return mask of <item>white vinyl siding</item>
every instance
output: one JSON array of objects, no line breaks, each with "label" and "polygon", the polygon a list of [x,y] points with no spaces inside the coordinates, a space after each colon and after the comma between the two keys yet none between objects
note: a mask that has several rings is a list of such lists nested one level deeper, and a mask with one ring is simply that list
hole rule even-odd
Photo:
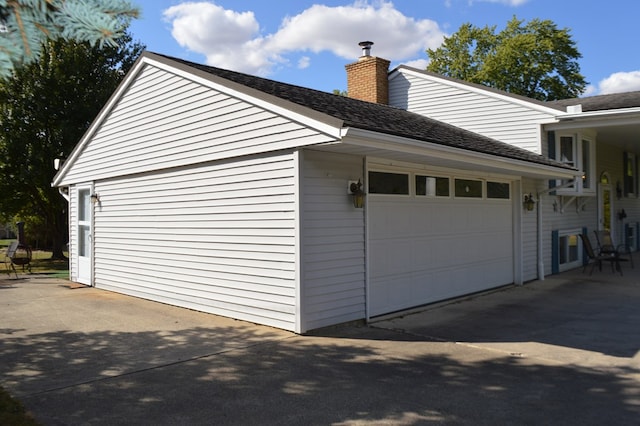
[{"label": "white vinyl siding", "polygon": [[494,95],[489,92],[482,93],[464,86],[453,84],[447,80],[400,69],[390,80],[390,105],[401,108],[517,146],[539,154],[541,153],[539,124],[554,121],[554,111],[545,112],[538,108],[534,108],[506,97]]},{"label": "white vinyl siding", "polygon": [[302,235],[304,239],[303,248],[303,275],[304,315],[307,330],[358,319],[365,318],[365,252],[364,209],[355,209],[351,197],[347,192],[348,181],[363,179],[363,157],[327,153],[309,150],[304,150]]},{"label": "white vinyl siding", "polygon": [[210,161],[319,143],[333,140],[329,136],[309,127],[229,95],[152,66],[146,66],[123,94],[100,126],[66,175],[61,185],[82,181],[88,176],[95,180]]},{"label": "white vinyl siding", "polygon": [[218,162],[104,181],[95,186],[102,199],[95,212],[95,281],[96,287],[203,311],[291,330],[295,329],[296,295],[296,245],[295,232],[296,200],[296,163],[291,153],[257,158],[245,158],[232,162]]}]

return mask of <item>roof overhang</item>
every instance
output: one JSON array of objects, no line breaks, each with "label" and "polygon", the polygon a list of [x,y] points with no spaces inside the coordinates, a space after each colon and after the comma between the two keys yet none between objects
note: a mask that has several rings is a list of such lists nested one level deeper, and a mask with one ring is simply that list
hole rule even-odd
[{"label": "roof overhang", "polygon": [[493,155],[386,134],[354,128],[344,128],[341,142],[316,147],[323,149],[357,155],[394,160],[399,162],[427,164],[440,167],[447,167],[478,172],[486,174],[505,175],[517,177],[527,177],[537,179],[573,179],[582,175],[578,170],[536,163],[527,161]]}]

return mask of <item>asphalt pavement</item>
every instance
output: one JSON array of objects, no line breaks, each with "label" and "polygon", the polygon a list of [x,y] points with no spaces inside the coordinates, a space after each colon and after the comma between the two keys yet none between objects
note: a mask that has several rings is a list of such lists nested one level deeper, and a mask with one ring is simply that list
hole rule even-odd
[{"label": "asphalt pavement", "polygon": [[474,425],[640,425],[640,269],[626,270],[624,278],[606,270],[589,275],[577,270],[527,284],[426,307],[366,324],[356,323],[323,329],[304,335],[171,306],[34,275],[22,275],[16,280],[0,274],[0,385],[16,396],[42,425],[392,425],[449,424]]}]

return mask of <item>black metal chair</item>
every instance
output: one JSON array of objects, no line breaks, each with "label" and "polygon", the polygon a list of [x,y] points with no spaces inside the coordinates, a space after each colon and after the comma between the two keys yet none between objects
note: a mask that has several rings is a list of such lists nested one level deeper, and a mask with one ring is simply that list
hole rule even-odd
[{"label": "black metal chair", "polygon": [[618,257],[619,261],[629,261],[631,268],[634,268],[633,258],[629,246],[625,244],[615,245],[611,236],[610,231],[606,230],[601,230],[599,231],[594,231],[594,233],[600,254],[614,254]]},{"label": "black metal chair", "polygon": [[9,267],[12,269],[17,279],[18,277],[17,271],[15,267],[16,265],[21,266],[23,271],[27,268],[30,273],[31,269],[32,252],[29,246],[23,244],[19,244],[19,242],[11,242],[6,251],[5,258],[5,263],[6,267],[10,275]]},{"label": "black metal chair", "polygon": [[588,265],[591,264],[592,266],[590,272],[591,276],[596,265],[598,266],[600,271],[602,270],[602,262],[605,261],[610,263],[612,268],[612,272],[618,271],[622,276],[623,274],[617,253],[597,253],[595,252],[587,235],[580,234],[583,244],[584,251],[587,255],[589,259],[587,263],[586,262],[582,271],[585,272]]}]

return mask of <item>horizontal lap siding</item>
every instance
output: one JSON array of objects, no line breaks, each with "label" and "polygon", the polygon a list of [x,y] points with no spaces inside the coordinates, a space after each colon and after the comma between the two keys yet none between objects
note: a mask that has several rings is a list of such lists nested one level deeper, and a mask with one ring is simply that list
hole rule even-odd
[{"label": "horizontal lap siding", "polygon": [[329,137],[305,126],[241,100],[157,68],[146,66],[123,94],[91,139],[64,178],[63,185],[87,180],[87,176],[95,180],[174,167],[319,143],[329,141]]},{"label": "horizontal lap siding", "polygon": [[259,158],[249,158],[230,163],[212,163],[96,183],[101,202],[95,213],[95,281],[97,287],[190,308],[291,330],[295,327],[296,286],[295,207],[295,164],[292,156],[288,154]]},{"label": "horizontal lap siding", "polygon": [[429,77],[421,77],[401,72],[390,80],[390,104],[420,114],[541,154],[539,127],[540,123],[552,121],[553,115],[504,99],[479,93],[433,80]]},{"label": "horizontal lap siding", "polygon": [[356,180],[363,177],[363,161],[361,157],[318,152],[311,150],[304,150],[303,185],[302,237],[303,241],[303,277],[302,275],[304,317],[307,330],[358,319],[365,318],[365,276],[364,209],[355,209],[347,192],[347,184],[349,180]]}]

